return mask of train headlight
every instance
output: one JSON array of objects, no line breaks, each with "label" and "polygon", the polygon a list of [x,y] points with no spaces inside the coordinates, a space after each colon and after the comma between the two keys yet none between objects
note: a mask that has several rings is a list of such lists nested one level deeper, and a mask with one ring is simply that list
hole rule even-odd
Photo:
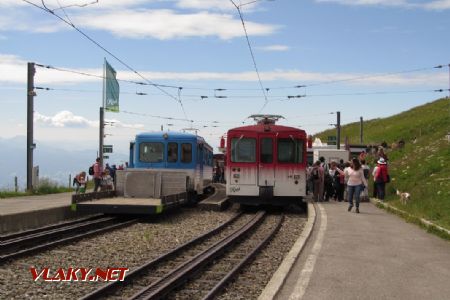
[{"label": "train headlight", "polygon": [[233,178],[240,178],[240,174],[233,174]]},{"label": "train headlight", "polygon": [[294,180],[299,180],[300,179],[300,175],[295,175],[293,176]]}]

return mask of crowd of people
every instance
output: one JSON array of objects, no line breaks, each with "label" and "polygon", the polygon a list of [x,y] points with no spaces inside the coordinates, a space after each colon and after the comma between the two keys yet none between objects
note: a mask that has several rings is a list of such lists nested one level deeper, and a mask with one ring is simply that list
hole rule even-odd
[{"label": "crowd of people", "polygon": [[[94,164],[89,168],[90,170],[89,175],[91,175],[93,179],[94,183],[94,192],[103,191],[110,191],[115,189],[116,175],[116,170],[123,170],[125,166],[121,165],[118,167],[115,165],[110,166],[107,162],[104,168],[100,162],[100,158],[97,158]],[[75,193],[77,194],[86,192],[87,185],[88,179],[87,174],[84,170],[74,177],[73,181],[73,185],[75,188]]]},{"label": "crowd of people", "polygon": [[308,167],[307,174],[307,191],[312,193],[314,201],[329,201],[330,199],[341,202],[345,200],[349,203],[348,211],[352,210],[353,206],[356,206],[355,212],[359,213],[359,205],[361,200],[368,200],[369,195],[368,188],[368,182],[371,174],[372,175],[374,184],[373,189],[373,197],[377,198],[383,201],[385,197],[385,191],[386,183],[390,182],[390,178],[387,165],[388,159],[383,147],[379,147],[374,160],[374,167],[371,173],[366,161],[366,152],[362,151],[358,157],[354,157],[352,160],[345,162],[341,159],[339,162],[333,161],[327,163],[324,157],[320,157],[313,165]]}]

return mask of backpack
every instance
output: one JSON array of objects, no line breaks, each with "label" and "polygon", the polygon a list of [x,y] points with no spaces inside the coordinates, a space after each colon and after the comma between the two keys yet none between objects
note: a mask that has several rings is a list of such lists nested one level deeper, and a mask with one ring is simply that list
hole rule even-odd
[{"label": "backpack", "polygon": [[89,167],[88,172],[89,175],[94,175],[94,166],[93,165]]},{"label": "backpack", "polygon": [[365,179],[369,179],[369,169],[363,169],[363,172]]},{"label": "backpack", "polygon": [[314,180],[318,180],[319,178],[319,173],[317,168],[315,169],[313,169],[312,174],[312,179]]}]

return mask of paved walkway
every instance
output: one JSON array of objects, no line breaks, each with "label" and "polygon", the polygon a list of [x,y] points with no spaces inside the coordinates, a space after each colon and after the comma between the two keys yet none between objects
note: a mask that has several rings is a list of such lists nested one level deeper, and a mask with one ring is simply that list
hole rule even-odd
[{"label": "paved walkway", "polygon": [[4,215],[8,215],[22,213],[32,211],[41,210],[58,207],[70,206],[72,193],[68,193],[50,194],[48,195],[34,196],[14,197],[10,198],[0,199],[0,216]]},{"label": "paved walkway", "polygon": [[377,208],[372,203],[361,203],[361,214],[347,212],[347,203],[330,202],[316,205],[317,221],[310,239],[290,274],[277,299],[422,299],[450,299],[450,243],[426,232],[415,225],[406,223],[403,219]]}]

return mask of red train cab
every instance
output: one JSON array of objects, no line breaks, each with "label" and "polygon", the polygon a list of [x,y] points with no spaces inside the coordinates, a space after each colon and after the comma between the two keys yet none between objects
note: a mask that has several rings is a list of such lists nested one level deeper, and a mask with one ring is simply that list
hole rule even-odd
[{"label": "red train cab", "polygon": [[284,205],[288,203],[299,202],[306,194],[306,170],[307,164],[306,157],[307,137],[305,131],[291,127],[276,125],[275,121],[283,117],[275,115],[253,115],[257,125],[240,127],[229,130],[227,134],[226,177],[226,192],[231,201],[244,204],[255,205],[261,204]]}]

